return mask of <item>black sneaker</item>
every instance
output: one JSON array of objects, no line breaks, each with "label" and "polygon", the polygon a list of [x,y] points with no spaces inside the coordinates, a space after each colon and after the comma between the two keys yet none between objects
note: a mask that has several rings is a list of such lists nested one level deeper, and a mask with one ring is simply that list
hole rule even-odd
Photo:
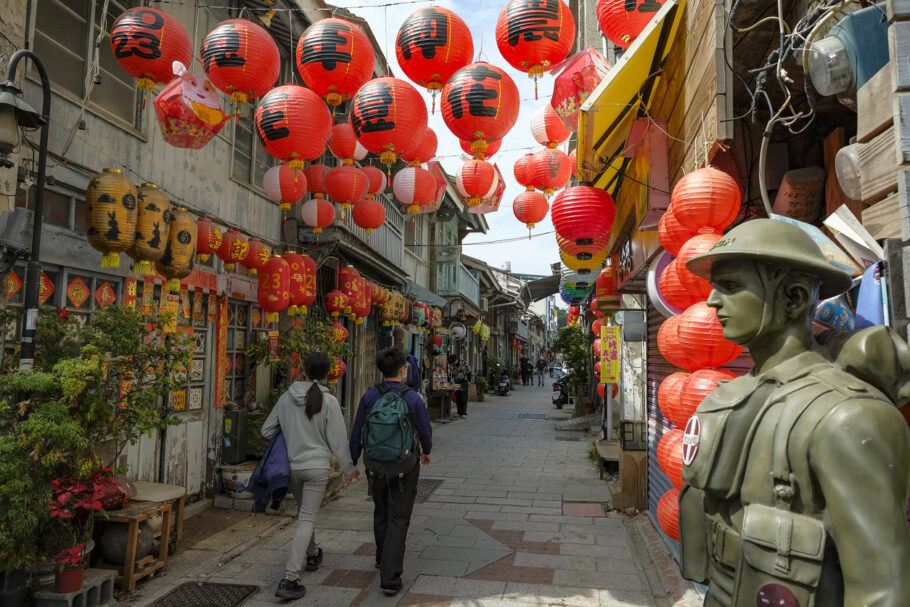
[{"label": "black sneaker", "polygon": [[289,600],[298,599],[304,597],[306,593],[305,587],[297,581],[288,580],[286,578],[281,580],[274,596]]},{"label": "black sneaker", "polygon": [[393,596],[399,593],[402,587],[401,581],[396,586],[382,587],[382,592],[387,596]]},{"label": "black sneaker", "polygon": [[323,559],[323,550],[319,548],[316,556],[307,556],[306,560],[305,571],[317,571],[319,568],[319,566]]}]

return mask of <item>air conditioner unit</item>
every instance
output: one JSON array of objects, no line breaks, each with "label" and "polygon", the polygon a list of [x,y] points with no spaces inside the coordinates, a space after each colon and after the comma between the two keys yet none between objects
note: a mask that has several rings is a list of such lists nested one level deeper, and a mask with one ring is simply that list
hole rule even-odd
[{"label": "air conditioner unit", "polygon": [[482,311],[488,311],[489,307],[489,302],[488,298],[485,297],[480,299],[480,307]]}]

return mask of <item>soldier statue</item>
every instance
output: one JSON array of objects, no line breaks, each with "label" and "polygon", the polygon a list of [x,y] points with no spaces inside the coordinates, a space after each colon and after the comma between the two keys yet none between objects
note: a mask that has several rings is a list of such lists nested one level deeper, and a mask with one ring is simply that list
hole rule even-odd
[{"label": "soldier statue", "polygon": [[828,263],[817,244],[799,227],[779,220],[757,219],[734,228],[707,253],[689,260],[687,268],[710,281],[713,289],[706,303],[715,309],[726,339],[749,349],[755,365],[747,375],[723,383],[699,405],[686,427],[683,443],[683,485],[679,497],[681,566],[684,577],[708,585],[705,606],[809,607],[910,606],[910,534],[907,511],[910,476],[910,431],[898,408],[910,399],[910,348],[887,326],[814,337],[810,324],[819,298],[834,297],[851,287],[850,276]]}]

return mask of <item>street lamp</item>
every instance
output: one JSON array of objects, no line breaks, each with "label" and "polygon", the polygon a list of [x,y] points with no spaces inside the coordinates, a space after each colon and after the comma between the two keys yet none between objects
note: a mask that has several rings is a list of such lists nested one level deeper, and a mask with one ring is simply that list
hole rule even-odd
[{"label": "street lamp", "polygon": [[[46,70],[36,55],[31,51],[23,49],[14,53],[10,59],[7,67],[6,80],[0,84],[0,152],[9,153],[19,143],[18,127],[30,129],[41,127],[36,196],[33,220],[32,240],[26,279],[23,325],[21,341],[20,368],[29,369],[33,367],[35,345],[33,340],[37,324],[41,270],[40,258],[40,242],[43,219],[44,192],[48,145],[51,92]],[[42,113],[38,113],[22,99],[22,91],[14,82],[17,65],[25,56],[30,59],[38,71],[41,79],[43,95]]]}]

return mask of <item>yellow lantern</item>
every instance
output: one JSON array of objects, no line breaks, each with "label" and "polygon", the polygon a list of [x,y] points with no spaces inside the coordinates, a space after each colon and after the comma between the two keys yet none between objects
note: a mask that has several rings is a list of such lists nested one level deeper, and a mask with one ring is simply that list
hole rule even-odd
[{"label": "yellow lantern", "polygon": [[135,239],[133,246],[126,253],[137,262],[134,267],[134,273],[141,275],[153,274],[151,262],[156,261],[162,258],[167,246],[171,213],[169,199],[159,190],[157,185],[150,183],[143,183],[138,190],[138,215]]},{"label": "yellow lantern", "polygon": [[560,252],[562,263],[572,271],[581,273],[592,272],[592,282],[597,278],[594,272],[599,271],[605,264],[609,249],[605,248],[599,252],[592,255],[590,259],[581,260],[563,251]]},{"label": "yellow lantern", "polygon": [[118,169],[105,168],[103,172],[94,176],[87,187],[86,198],[88,209],[88,218],[87,237],[91,246],[103,254],[101,267],[119,267],[119,252],[127,250],[134,244],[137,224],[137,216],[138,192],[134,184]]},{"label": "yellow lantern", "polygon": [[170,227],[168,242],[164,255],[155,264],[157,271],[168,279],[163,288],[168,292],[176,292],[180,289],[179,280],[189,275],[192,270],[198,235],[195,218],[184,208],[180,207],[173,214],[173,220]]}]

